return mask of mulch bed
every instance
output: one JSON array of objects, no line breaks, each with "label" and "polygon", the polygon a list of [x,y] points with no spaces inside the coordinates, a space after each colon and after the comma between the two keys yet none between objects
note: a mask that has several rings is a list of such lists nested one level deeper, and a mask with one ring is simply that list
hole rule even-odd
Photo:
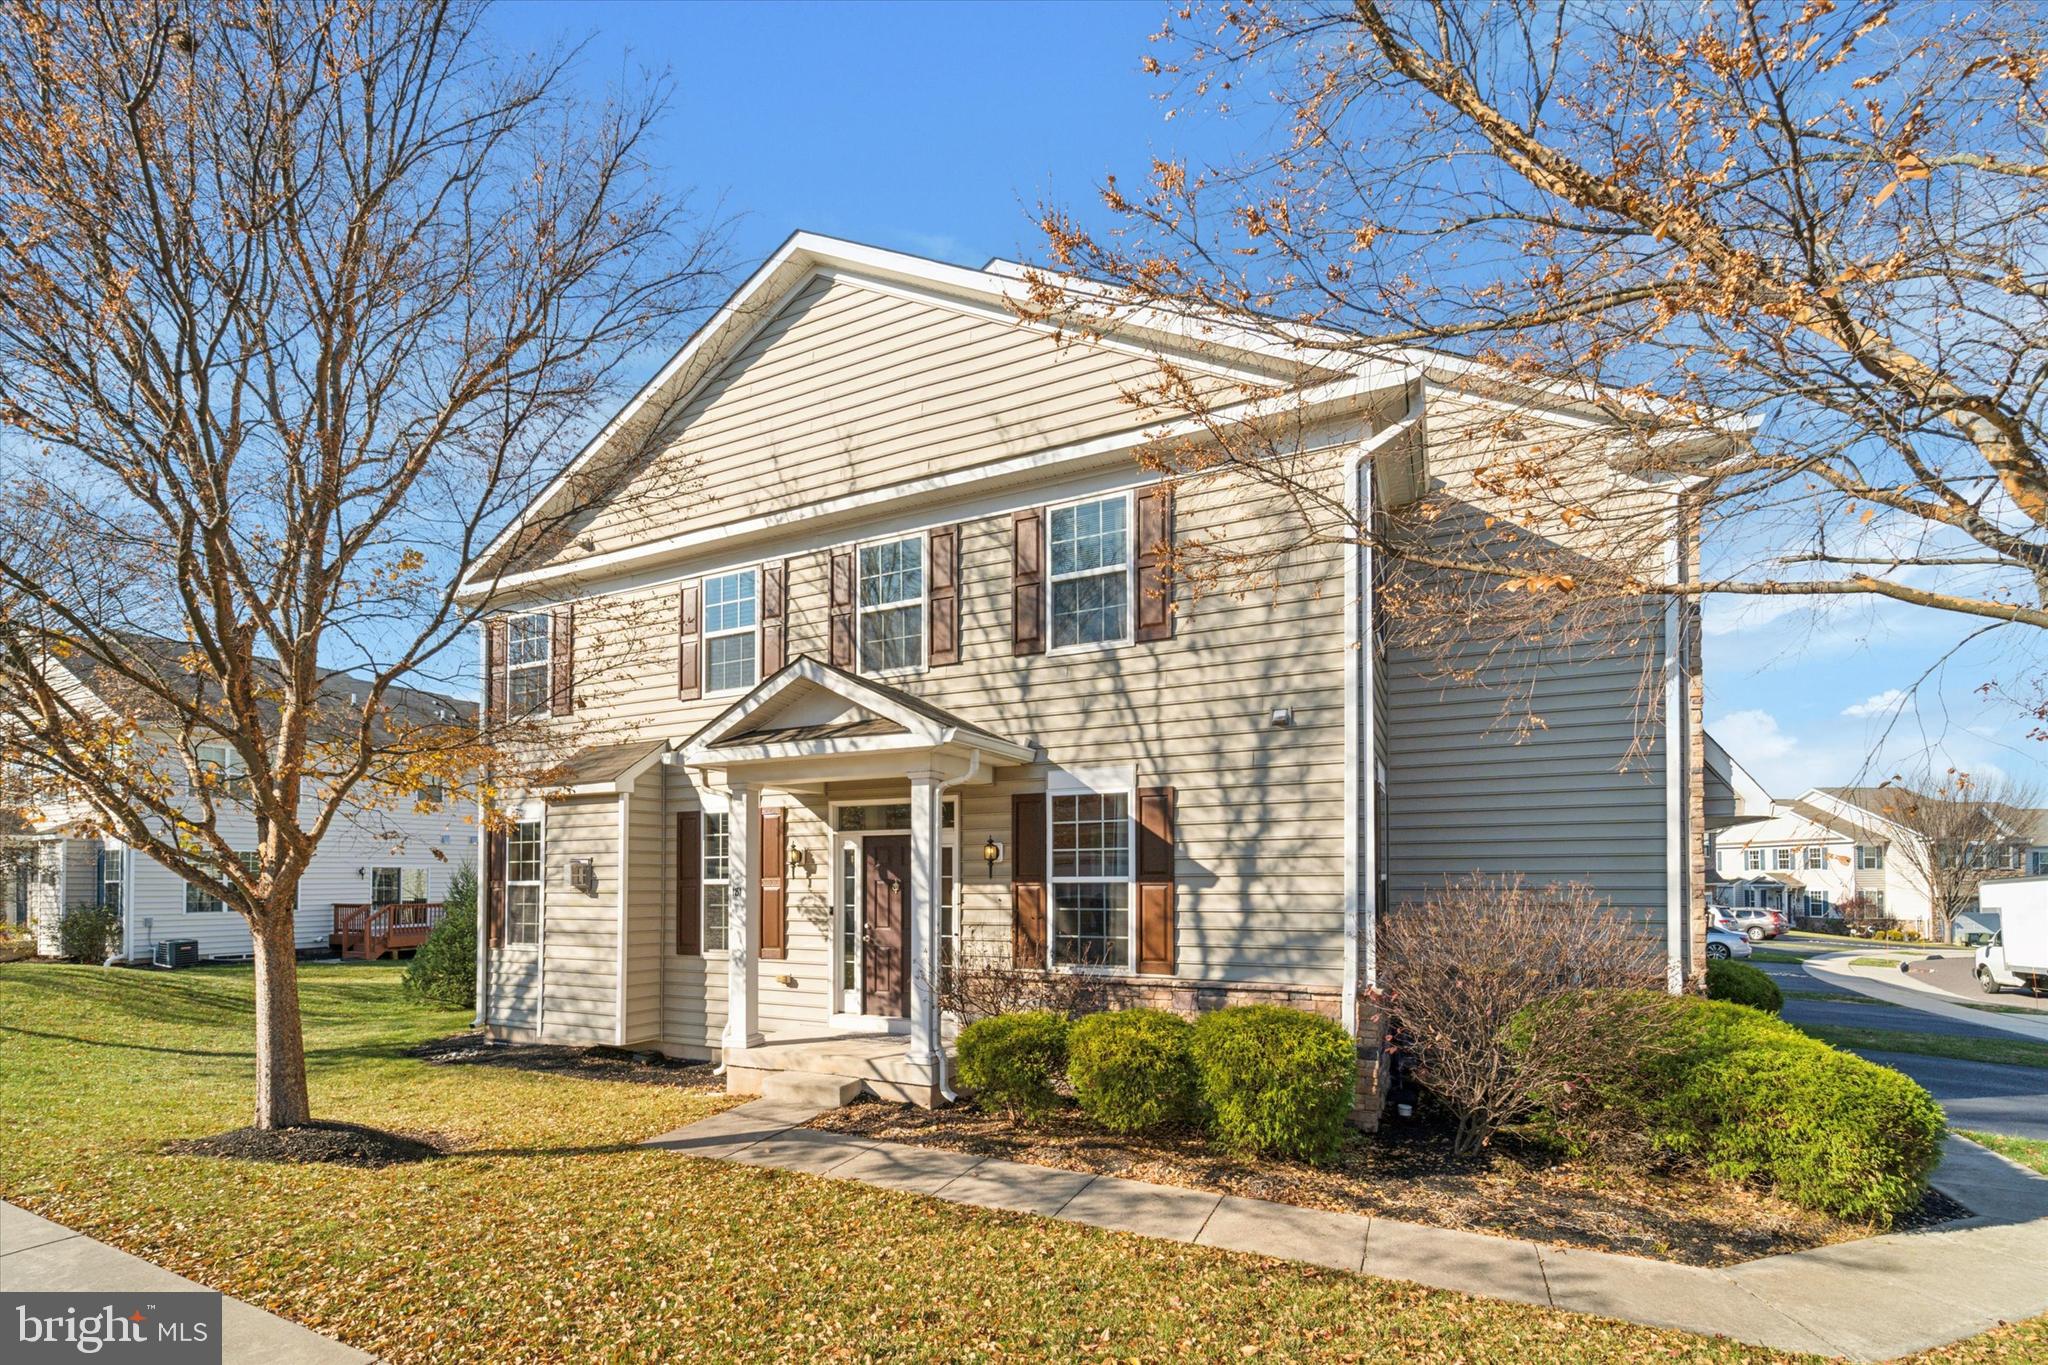
[{"label": "mulch bed", "polygon": [[420,1138],[349,1123],[316,1121],[303,1125],[277,1129],[246,1127],[207,1137],[169,1142],[161,1149],[172,1154],[294,1164],[330,1164],[373,1169],[428,1160],[442,1155],[442,1148]]},{"label": "mulch bed", "polygon": [[588,1079],[671,1086],[695,1090],[722,1090],[723,1084],[710,1062],[678,1060],[653,1053],[636,1053],[608,1046],[577,1047],[549,1044],[491,1043],[478,1031],[433,1040],[408,1049],[407,1055],[435,1064],[473,1065],[580,1077]]},{"label": "mulch bed", "polygon": [[[1721,1266],[1869,1235],[1869,1229],[1799,1208],[1760,1191],[1686,1174],[1625,1171],[1552,1160],[1502,1142],[1478,1160],[1453,1159],[1447,1134],[1424,1122],[1393,1125],[1373,1137],[1354,1133],[1335,1164],[1322,1168],[1287,1161],[1249,1161],[1216,1151],[1195,1131],[1126,1138],[1104,1133],[1070,1109],[1036,1126],[1015,1125],[966,1105],[931,1111],[870,1100],[819,1115],[809,1127],[1028,1163],[1293,1204],[1705,1266]],[[1931,1191],[1927,1205],[1898,1227],[1925,1226],[1968,1215],[1968,1210]]]}]

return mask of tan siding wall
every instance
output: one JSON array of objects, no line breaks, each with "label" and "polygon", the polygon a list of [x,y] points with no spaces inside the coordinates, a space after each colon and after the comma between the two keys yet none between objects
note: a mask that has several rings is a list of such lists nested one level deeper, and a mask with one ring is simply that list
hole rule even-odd
[{"label": "tan siding wall", "polygon": [[634,493],[574,520],[561,540],[591,536],[598,551],[815,502],[825,489],[836,497],[1138,427],[1148,418],[1121,397],[1158,376],[1156,361],[1081,341],[1063,347],[1031,328],[865,287],[851,280],[819,277],[798,292],[673,421],[666,446],[635,478]]},{"label": "tan siding wall", "polygon": [[[1453,641],[1419,640],[1416,627],[1396,621],[1386,660],[1384,726],[1388,769],[1390,897],[1397,905],[1470,873],[1520,874],[1537,883],[1583,881],[1624,909],[1661,915],[1668,894],[1665,765],[1659,668],[1664,648],[1661,607],[1623,614],[1602,634],[1574,641],[1524,640],[1496,649],[1474,634]],[[1503,510],[1474,484],[1474,468],[1496,453],[1483,432],[1489,416],[1438,392],[1430,400],[1431,468],[1450,507],[1434,534],[1464,545],[1482,519]],[[1643,504],[1642,495],[1611,485],[1580,490],[1583,500],[1610,509]],[[1566,544],[1573,533],[1550,526],[1551,539]],[[1549,433],[1537,429],[1527,439],[1538,450]]]},{"label": "tan siding wall", "polygon": [[628,800],[627,910],[625,1044],[656,1042],[662,1035],[662,982],[665,957],[672,946],[671,926],[665,918],[664,800],[659,770],[640,779]]},{"label": "tan siding wall", "polygon": [[[550,804],[546,822],[544,913],[541,942],[544,970],[542,1029],[547,1038],[608,1044],[615,1038],[618,964],[618,802],[606,797]],[[596,882],[595,894],[570,884],[569,860],[580,857],[593,858]]]}]

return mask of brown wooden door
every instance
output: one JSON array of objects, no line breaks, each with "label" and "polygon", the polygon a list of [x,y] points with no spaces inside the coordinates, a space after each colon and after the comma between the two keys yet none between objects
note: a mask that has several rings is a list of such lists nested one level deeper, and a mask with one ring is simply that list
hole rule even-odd
[{"label": "brown wooden door", "polygon": [[868,836],[864,841],[863,1014],[903,1018],[908,1012],[909,947],[907,929],[910,888],[910,838],[903,836]]}]

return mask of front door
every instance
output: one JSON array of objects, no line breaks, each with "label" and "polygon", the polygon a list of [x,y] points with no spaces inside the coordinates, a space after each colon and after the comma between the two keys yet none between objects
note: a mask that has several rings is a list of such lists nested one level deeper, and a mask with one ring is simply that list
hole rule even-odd
[{"label": "front door", "polygon": [[863,838],[864,864],[862,956],[863,966],[863,1013],[871,1016],[908,1017],[909,943],[906,933],[910,876],[910,836],[870,836]]}]

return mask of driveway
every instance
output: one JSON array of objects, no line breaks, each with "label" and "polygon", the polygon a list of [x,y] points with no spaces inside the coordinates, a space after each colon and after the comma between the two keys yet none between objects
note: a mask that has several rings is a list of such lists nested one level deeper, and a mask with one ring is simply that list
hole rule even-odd
[{"label": "driveway", "polygon": [[[2048,1069],[1994,1064],[1920,1055],[1857,1050],[1868,1059],[1899,1070],[1921,1084],[1945,1107],[1953,1127],[2048,1140]],[[2011,1040],[2012,1033],[1868,999],[1837,999],[1848,990],[1818,979],[1798,963],[1755,962],[1779,986],[1785,997],[1783,1016],[1790,1023],[1878,1029],[1948,1036]],[[1988,1002],[1965,971],[1969,1000]],[[1799,944],[1782,940],[1769,947],[1805,953]],[[2021,997],[2010,993],[1998,997],[1999,1003],[2017,1002]],[[1841,951],[1840,944],[1810,951]],[[1937,964],[1914,963],[1921,970]]]},{"label": "driveway", "polygon": [[1983,992],[1974,978],[1974,960],[1972,954],[1959,950],[1955,954],[1935,957],[1909,964],[1905,973],[1917,983],[1931,986],[1971,1003],[1990,1003],[2034,1010],[2048,1016],[2048,995],[2036,996],[2026,992],[2008,989],[1993,997]]}]

